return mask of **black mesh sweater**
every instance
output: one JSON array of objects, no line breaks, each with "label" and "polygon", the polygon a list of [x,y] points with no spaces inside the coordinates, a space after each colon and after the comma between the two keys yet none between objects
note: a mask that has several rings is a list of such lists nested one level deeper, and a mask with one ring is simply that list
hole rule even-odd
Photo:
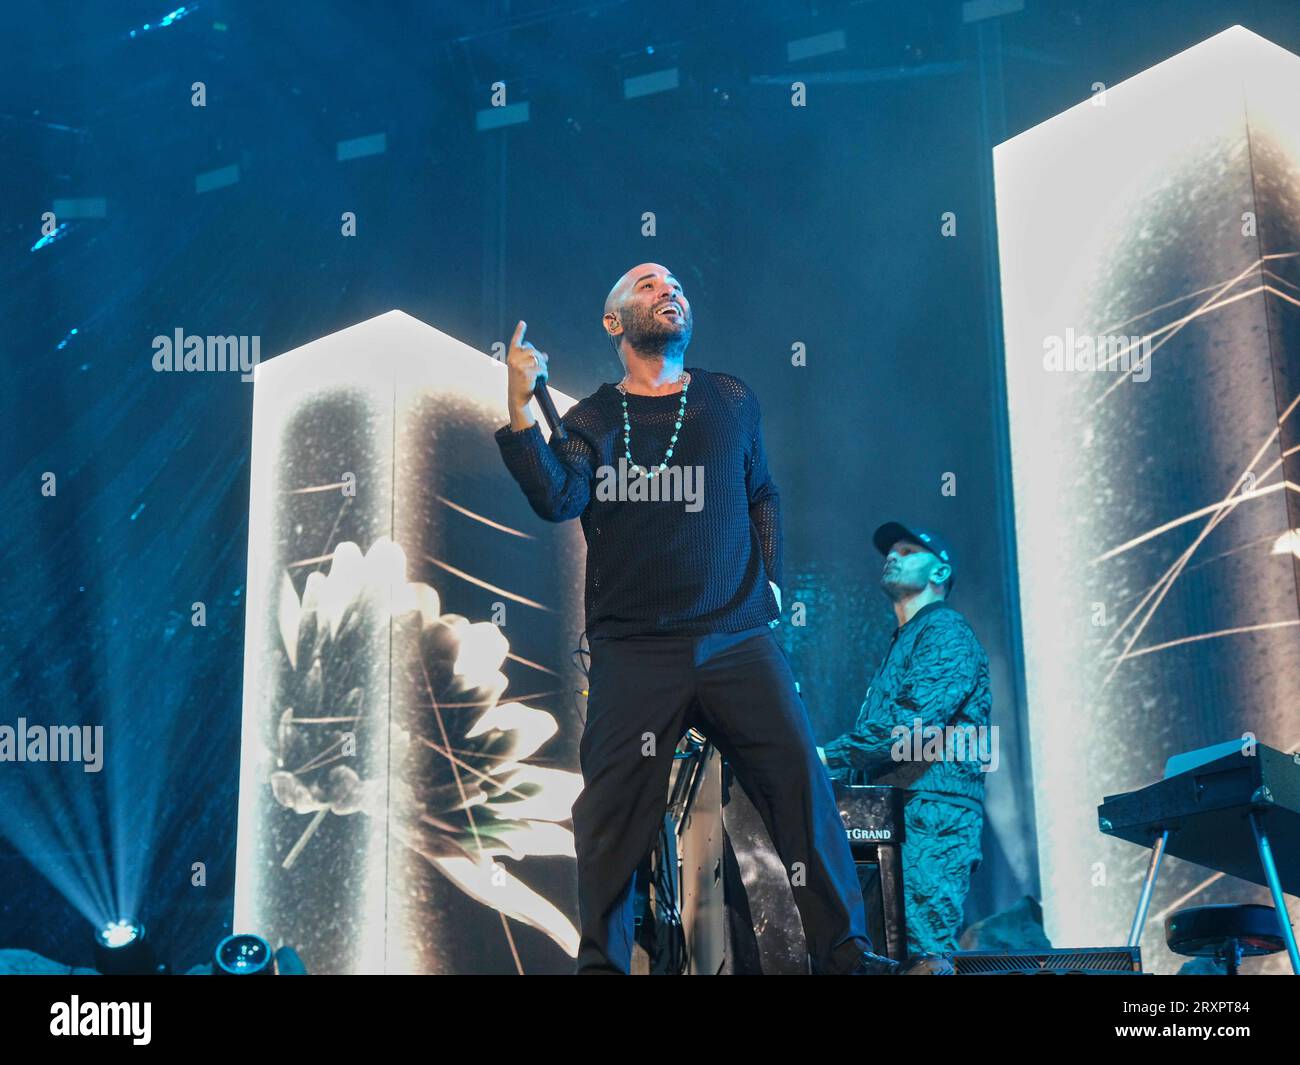
[{"label": "black mesh sweater", "polygon": [[[779,612],[768,580],[782,586],[779,496],[767,468],[761,433],[759,404],[753,392],[735,376],[688,367],[691,377],[684,420],[670,465],[703,467],[702,508],[691,512],[682,501],[618,501],[597,499],[596,474],[601,466],[617,468],[624,451],[621,393],[610,383],[574,405],[562,419],[569,439],[547,443],[536,425],[517,433],[504,426],[495,433],[505,463],[539,517],[556,522],[580,517],[588,548],[585,593],[586,625],[589,637],[661,634],[692,635],[741,631],[773,621]],[[680,404],[680,392],[662,396],[627,396],[633,461],[648,469],[663,462]]]}]

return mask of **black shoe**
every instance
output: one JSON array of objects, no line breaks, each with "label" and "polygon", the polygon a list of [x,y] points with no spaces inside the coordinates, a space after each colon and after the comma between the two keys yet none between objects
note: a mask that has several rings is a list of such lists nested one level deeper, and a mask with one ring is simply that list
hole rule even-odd
[{"label": "black shoe", "polygon": [[894,975],[900,972],[902,966],[898,961],[866,951],[863,951],[855,967],[849,971],[847,975]]}]

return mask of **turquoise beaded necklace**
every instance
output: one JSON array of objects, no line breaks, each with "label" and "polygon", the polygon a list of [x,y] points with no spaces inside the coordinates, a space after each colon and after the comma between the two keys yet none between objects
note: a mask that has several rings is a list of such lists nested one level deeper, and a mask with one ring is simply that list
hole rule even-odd
[{"label": "turquoise beaded necklace", "polygon": [[632,471],[652,479],[665,470],[671,457],[681,429],[687,402],[687,393],[691,378],[688,372],[684,371],[677,380],[682,384],[681,397],[674,428],[664,459],[658,466],[648,471],[633,461],[630,448],[630,424],[626,389],[622,381],[616,386],[622,397],[625,451],[625,457]]}]

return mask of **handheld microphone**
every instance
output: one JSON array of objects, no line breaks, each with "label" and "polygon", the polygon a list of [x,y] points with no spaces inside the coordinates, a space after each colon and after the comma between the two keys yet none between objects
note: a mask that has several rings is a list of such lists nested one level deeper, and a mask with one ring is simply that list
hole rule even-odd
[{"label": "handheld microphone", "polygon": [[567,440],[567,433],[560,420],[558,413],[548,389],[546,376],[539,376],[535,382],[533,394],[553,435],[560,441]]}]

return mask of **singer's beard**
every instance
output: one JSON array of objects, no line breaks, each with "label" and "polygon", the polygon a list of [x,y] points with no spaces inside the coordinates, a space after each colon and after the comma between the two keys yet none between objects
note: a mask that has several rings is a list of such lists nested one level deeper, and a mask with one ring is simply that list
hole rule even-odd
[{"label": "singer's beard", "polygon": [[626,308],[623,313],[624,336],[631,354],[646,359],[663,359],[667,361],[676,361],[683,358],[693,332],[693,322],[688,312],[684,313],[680,329],[674,326],[652,311],[644,311],[640,308]]}]

